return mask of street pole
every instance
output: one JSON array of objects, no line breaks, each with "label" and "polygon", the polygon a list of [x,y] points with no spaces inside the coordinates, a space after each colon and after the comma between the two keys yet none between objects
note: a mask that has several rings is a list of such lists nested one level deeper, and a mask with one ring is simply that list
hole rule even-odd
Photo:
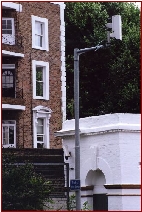
[{"label": "street pole", "polygon": [[[75,179],[79,179],[80,181],[80,142],[79,125],[79,59],[78,48],[74,49],[74,99],[75,117]],[[76,210],[81,210],[81,192],[82,191],[78,190],[76,192]]]},{"label": "street pole", "polygon": [[[97,51],[98,49],[106,47],[110,45],[110,37],[114,37],[117,39],[123,40],[122,39],[122,31],[121,16],[119,15],[114,15],[116,16],[112,16],[112,23],[107,23],[106,26],[109,29],[107,33],[107,40],[108,42],[103,45],[98,44],[97,46],[89,48],[79,49],[75,48],[74,51],[74,103],[75,121],[75,178],[80,181],[80,141],[79,122],[79,55],[81,54],[92,50]],[[81,186],[81,181],[80,183],[80,189],[78,190],[76,190],[76,210],[81,210],[81,190],[80,192]],[[113,33],[111,33],[111,28],[112,30]]]},{"label": "street pole", "polygon": [[[75,48],[74,51],[74,103],[75,121],[75,179],[80,180],[80,140],[79,123],[79,55],[81,54],[92,50],[97,51],[99,49],[104,47],[104,45],[99,45],[99,44],[95,47],[87,48],[83,49],[79,49]],[[81,191],[80,189],[75,191],[76,193],[76,210],[81,210]],[[80,186],[81,188],[81,184],[80,182]]]}]

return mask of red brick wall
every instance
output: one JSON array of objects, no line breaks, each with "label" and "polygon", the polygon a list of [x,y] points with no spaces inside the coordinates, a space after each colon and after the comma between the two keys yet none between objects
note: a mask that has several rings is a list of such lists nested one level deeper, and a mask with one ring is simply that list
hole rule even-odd
[{"label": "red brick wall", "polygon": [[[39,105],[45,106],[51,108],[52,112],[50,120],[50,148],[61,148],[61,140],[54,137],[54,132],[61,129],[62,120],[61,105],[61,64],[60,57],[61,59],[60,36],[60,6],[52,4],[48,2],[20,2],[22,5],[22,12],[17,13],[16,24],[18,24],[18,29],[22,37],[22,43],[24,50],[24,58],[18,59],[17,65],[16,78],[16,84],[19,88],[23,87],[23,97],[24,105],[27,109],[19,114],[17,111],[19,127],[18,133],[19,141],[19,145],[22,146],[24,140],[24,148],[33,148],[33,134],[32,111],[33,108]],[[49,62],[49,90],[50,92],[49,101],[45,100],[33,100],[33,96],[32,92],[33,88],[32,79],[32,60],[38,60],[40,61]],[[32,49],[32,34],[31,15],[39,16],[39,17],[48,19],[49,45],[49,51],[43,51],[35,49]],[[16,48],[14,46],[6,45],[1,46],[3,49],[12,51],[12,48]],[[17,58],[14,60],[17,61]],[[6,48],[3,47],[6,46]]]}]

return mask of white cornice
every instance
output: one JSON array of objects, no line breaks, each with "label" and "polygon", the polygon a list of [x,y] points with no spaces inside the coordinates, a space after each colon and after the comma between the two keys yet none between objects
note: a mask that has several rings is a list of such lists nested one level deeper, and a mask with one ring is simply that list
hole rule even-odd
[{"label": "white cornice", "polygon": [[9,9],[14,9],[18,12],[22,12],[22,5],[20,4],[15,3],[11,2],[2,2],[2,7]]},{"label": "white cornice", "polygon": [[[97,134],[111,133],[118,132],[128,132],[139,133],[141,130],[140,118],[140,114],[108,114],[101,116],[89,117],[80,119],[79,123],[80,123],[79,127],[80,131],[80,135],[83,136]],[[58,137],[73,136],[75,135],[75,128],[74,123],[75,125],[74,119],[72,120],[68,120],[63,123],[63,127],[62,130],[56,132],[55,135],[56,136]]]},{"label": "white cornice", "polygon": [[49,108],[41,105],[37,106],[31,110],[38,112],[42,111],[43,112],[48,113],[52,113],[53,112],[50,108]]},{"label": "white cornice", "polygon": [[[97,129],[98,128],[90,129],[80,129],[80,136],[85,136],[99,134],[113,133],[118,132],[124,132],[139,133],[141,132],[141,128],[140,125],[130,125],[126,127],[126,125],[115,125],[111,127],[103,126],[102,127]],[[56,137],[60,137],[73,136],[75,135],[75,130],[67,130],[65,131],[62,130],[58,131],[54,133]]]},{"label": "white cornice", "polygon": [[2,109],[13,110],[25,110],[25,106],[19,105],[3,104],[2,105]]},{"label": "white cornice", "polygon": [[11,56],[20,57],[24,57],[24,54],[20,53],[18,53],[10,51],[2,50],[2,54],[6,56]]}]

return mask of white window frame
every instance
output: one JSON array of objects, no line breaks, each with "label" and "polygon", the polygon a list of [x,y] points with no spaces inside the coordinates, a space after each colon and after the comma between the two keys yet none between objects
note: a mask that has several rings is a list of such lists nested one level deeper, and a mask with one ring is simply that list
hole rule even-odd
[{"label": "white window frame", "polygon": [[[36,49],[49,51],[49,45],[48,30],[48,19],[39,17],[37,16],[32,15],[31,17],[32,19],[32,48],[35,48]],[[39,22],[43,24],[43,40],[42,47],[36,45],[35,40],[35,34],[36,36],[35,27],[35,23],[38,22]]]},{"label": "white window frame", "polygon": [[[9,44],[10,45],[14,45],[15,43],[15,29],[14,22],[14,18],[8,18],[5,17],[1,19],[4,20],[11,20],[12,22],[12,34],[2,34],[2,43]],[[5,42],[4,39],[5,37],[9,37],[6,39],[9,41]]]},{"label": "white window frame", "polygon": [[38,118],[40,118],[44,119],[44,145],[43,149],[44,148],[50,148],[49,137],[49,120],[51,116],[51,111],[52,113],[51,109],[48,108],[43,106],[38,106],[33,109],[33,140],[34,148],[37,148],[38,143],[43,143],[43,142],[41,142],[37,141],[37,130]]},{"label": "white window frame", "polygon": [[[40,99],[49,100],[49,63],[47,62],[33,60],[32,62],[32,66],[33,80],[33,99]],[[37,96],[36,93],[36,67],[39,66],[43,67],[43,96]]]},{"label": "white window frame", "polygon": [[[12,70],[10,69],[15,70],[15,64],[2,64],[2,70],[3,70],[7,69]],[[15,90],[15,98],[16,96],[16,84],[14,84]],[[13,79],[15,82],[17,81],[13,78]],[[14,76],[12,77],[15,77],[15,73]],[[2,87],[3,87],[3,86],[2,85]]]},{"label": "white window frame", "polygon": [[[2,120],[2,145],[4,148],[8,148],[13,147],[11,148],[16,148],[16,121],[14,120]],[[14,144],[5,144],[7,145],[3,144],[3,127],[5,126],[9,126],[7,127],[12,126],[14,127]],[[9,123],[6,122],[12,122],[10,121],[15,122],[13,124]]]},{"label": "white window frame", "polygon": [[38,138],[37,140],[37,144],[43,144],[44,146],[46,139],[45,140],[46,132],[45,134],[46,130],[46,126],[45,128],[46,124],[46,118],[42,117],[38,117],[37,120],[37,128],[38,126],[38,119],[42,119],[43,121],[43,134],[38,134],[38,132],[36,136],[39,137],[37,136],[43,137],[43,141],[38,141]]}]

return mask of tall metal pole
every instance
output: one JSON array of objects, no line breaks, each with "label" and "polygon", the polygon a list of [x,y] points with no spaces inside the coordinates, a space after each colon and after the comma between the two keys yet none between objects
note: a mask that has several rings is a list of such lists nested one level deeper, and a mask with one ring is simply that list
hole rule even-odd
[{"label": "tall metal pole", "polygon": [[[79,49],[75,48],[74,51],[74,102],[75,120],[75,178],[79,180],[80,180],[80,140],[79,123],[79,55],[86,52],[93,50],[96,51],[109,45],[110,43],[110,30],[108,30],[107,35],[107,37],[108,43],[104,45],[100,45],[100,42],[97,46],[89,48]],[[76,191],[76,210],[81,210],[81,193],[80,189]],[[120,30],[121,32],[121,27],[118,28],[120,28],[119,30],[115,32],[115,36],[117,40],[118,39],[122,40],[121,35],[117,35]],[[112,27],[111,23],[108,23],[106,26],[111,29]],[[117,20],[115,19],[116,24],[118,24],[117,22],[121,22],[120,17],[119,20]],[[122,24],[120,23],[119,23],[120,26]],[[81,185],[80,186],[81,188]]]},{"label": "tall metal pole", "polygon": [[[107,37],[108,43],[103,44],[105,45],[100,45],[100,42],[97,46],[89,48],[79,49],[75,48],[74,51],[74,103],[75,121],[75,179],[78,180],[76,179],[80,180],[80,140],[79,123],[79,55],[86,52],[91,51],[96,51],[100,49],[100,48],[104,48],[106,45],[106,47],[110,45],[110,31],[107,32]],[[81,210],[81,191],[80,189],[76,191],[76,210]],[[107,27],[108,28],[112,28],[112,27],[108,22]],[[115,39],[120,39],[121,41],[121,36],[117,36],[117,38]],[[117,31],[116,34],[117,35]],[[80,186],[81,188],[81,185]]]},{"label": "tall metal pole", "polygon": [[[74,49],[74,100],[75,122],[75,179],[79,179],[80,181],[80,142],[79,125],[79,59],[78,48]],[[76,210],[81,210],[81,192],[82,191],[78,190],[76,192]]]},{"label": "tall metal pole", "polygon": [[[97,46],[89,48],[79,49],[75,48],[74,51],[74,103],[75,121],[75,178],[76,180],[80,180],[80,140],[79,123],[79,55],[92,50],[96,51],[99,49],[105,47],[102,45],[98,44]],[[76,210],[81,210],[81,190],[79,189],[80,190],[76,190]],[[81,188],[81,185],[80,186]]]}]

